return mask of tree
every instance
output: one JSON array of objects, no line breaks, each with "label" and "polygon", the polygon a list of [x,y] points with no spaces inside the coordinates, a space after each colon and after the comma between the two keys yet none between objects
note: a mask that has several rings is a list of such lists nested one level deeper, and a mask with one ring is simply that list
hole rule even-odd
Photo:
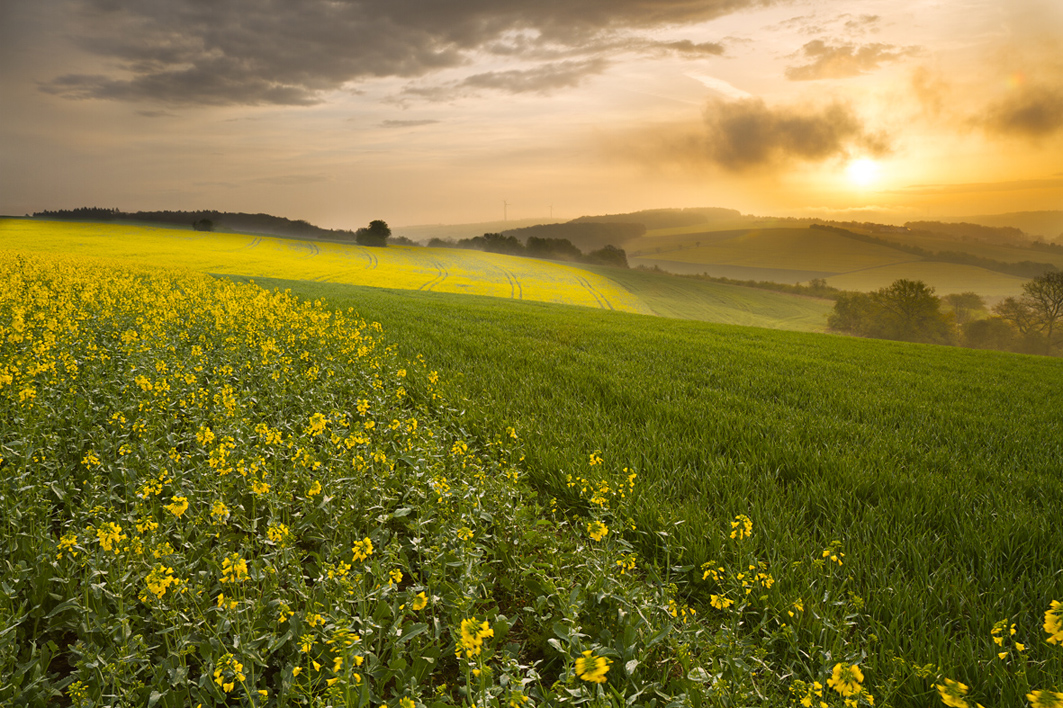
[{"label": "tree", "polygon": [[828,318],[828,327],[833,330],[864,336],[905,341],[947,344],[952,338],[952,317],[940,311],[940,300],[932,294],[934,290],[921,281],[913,281],[901,279],[873,293],[845,293],[838,297],[832,312]]},{"label": "tree", "polygon": [[1054,338],[1057,331],[1057,325],[1063,317],[1063,271],[1055,271],[1041,275],[1023,285],[1024,294],[1022,299],[1034,312],[1039,323],[1039,329],[1044,333],[1049,349],[1057,345]]},{"label": "tree", "polygon": [[194,221],[192,225],[193,229],[197,231],[203,231],[210,232],[214,229],[213,222],[209,219],[204,218]]},{"label": "tree", "polygon": [[976,313],[985,311],[986,304],[983,298],[974,292],[966,292],[962,293],[955,293],[944,296],[945,303],[951,307],[957,325],[961,326],[965,325],[973,320]]},{"label": "tree", "polygon": [[382,220],[374,220],[369,223],[368,227],[359,228],[355,235],[356,244],[373,247],[385,247],[387,239],[391,235],[391,231],[386,222]]},{"label": "tree", "polygon": [[940,301],[934,294],[934,289],[923,282],[900,279],[889,286],[873,293],[873,299],[881,309],[873,336],[906,341],[936,343],[949,343],[951,318],[940,312]]}]

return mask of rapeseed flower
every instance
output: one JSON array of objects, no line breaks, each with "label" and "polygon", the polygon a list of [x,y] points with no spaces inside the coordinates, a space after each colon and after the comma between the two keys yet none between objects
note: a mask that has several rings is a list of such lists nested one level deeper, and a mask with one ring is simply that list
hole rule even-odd
[{"label": "rapeseed flower", "polygon": [[222,562],[222,577],[220,582],[224,583],[233,582],[239,582],[245,580],[248,576],[248,571],[246,562],[239,554],[234,552],[225,557]]},{"label": "rapeseed flower", "polygon": [[600,521],[592,521],[587,524],[587,531],[590,537],[595,541],[601,541],[609,532],[608,527]]},{"label": "rapeseed flower", "polygon": [[174,515],[179,518],[187,511],[189,504],[187,497],[181,496],[173,496],[171,504],[164,505],[164,507]]},{"label": "rapeseed flower", "polygon": [[479,622],[474,618],[462,620],[460,627],[460,637],[456,652],[459,658],[463,650],[468,660],[480,654],[482,649],[483,640],[489,637],[493,637],[494,633],[488,621]]},{"label": "rapeseed flower", "polygon": [[311,498],[322,493],[322,486],[320,480],[315,480],[309,489],[307,493],[308,498]]},{"label": "rapeseed flower", "polygon": [[373,554],[373,545],[371,541],[367,536],[362,541],[355,541],[352,547],[353,559],[354,562],[364,561]]},{"label": "rapeseed flower", "polygon": [[1045,632],[1049,635],[1046,641],[1051,644],[1059,644],[1063,643],[1063,605],[1059,601],[1053,600],[1050,604],[1050,608],[1044,613],[1044,622],[1043,627]]},{"label": "rapeseed flower", "polygon": [[609,670],[611,661],[606,657],[594,655],[592,650],[587,650],[582,652],[582,656],[576,659],[575,666],[577,677],[584,681],[601,684],[606,682],[606,674]]},{"label": "rapeseed flower", "polygon": [[731,522],[732,530],[730,538],[738,540],[742,540],[751,536],[753,524],[750,518],[745,515],[737,515],[734,521]]},{"label": "rapeseed flower", "polygon": [[68,532],[61,537],[59,542],[58,549],[57,558],[62,559],[64,551],[69,551],[72,558],[77,556],[77,551],[75,550],[78,539],[77,535],[72,532]]},{"label": "rapeseed flower", "polygon": [[1038,690],[1027,694],[1026,698],[1030,701],[1032,708],[1063,708],[1063,693],[1050,691]]},{"label": "rapeseed flower", "polygon": [[415,596],[412,602],[412,609],[415,611],[419,611],[423,609],[428,604],[428,600],[424,592],[422,591]]},{"label": "rapeseed flower", "polygon": [[717,609],[723,610],[728,608],[734,604],[734,601],[723,596],[712,594],[710,596],[710,602],[711,606]]},{"label": "rapeseed flower", "polygon": [[408,697],[404,697],[399,700],[399,708],[415,708],[415,704],[414,700]]},{"label": "rapeseed flower", "polygon": [[862,684],[864,677],[858,665],[841,662],[836,664],[833,669],[832,675],[827,684],[841,695],[846,698],[854,696],[858,694],[862,691]]},{"label": "rapeseed flower", "polygon": [[937,684],[936,687],[939,692],[942,702],[951,708],[969,708],[969,704],[965,698],[968,691],[968,686],[960,682],[945,678],[943,684]]},{"label": "rapeseed flower", "polygon": [[128,538],[122,532],[122,528],[119,524],[112,522],[103,522],[96,531],[97,539],[101,547],[106,551],[113,551],[115,555],[119,555],[120,549],[119,544]]},{"label": "rapeseed flower", "polygon": [[179,583],[179,579],[173,576],[173,569],[161,564],[157,564],[149,573],[145,580],[149,590],[158,598],[162,598],[170,586]]}]

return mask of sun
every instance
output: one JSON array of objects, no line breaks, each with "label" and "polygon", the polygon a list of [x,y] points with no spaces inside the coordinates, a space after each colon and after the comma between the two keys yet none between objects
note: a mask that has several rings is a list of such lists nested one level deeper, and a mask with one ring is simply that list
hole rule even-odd
[{"label": "sun", "polygon": [[869,158],[857,158],[850,161],[846,168],[846,174],[850,182],[855,185],[862,187],[866,187],[877,181],[879,170],[879,165],[877,161]]}]

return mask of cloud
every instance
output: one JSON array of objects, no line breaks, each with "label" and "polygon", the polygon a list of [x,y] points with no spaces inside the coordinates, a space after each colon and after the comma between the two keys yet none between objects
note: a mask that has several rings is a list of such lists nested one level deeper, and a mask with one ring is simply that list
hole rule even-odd
[{"label": "cloud", "polygon": [[1017,136],[1036,140],[1063,131],[1063,87],[1039,85],[1035,86],[1023,86],[987,108],[984,115],[975,121],[988,131],[1002,135]]},{"label": "cloud", "polygon": [[712,101],[705,110],[705,134],[703,140],[703,157],[731,171],[737,171],[794,160],[819,161],[846,154],[855,148],[876,155],[888,153],[890,149],[886,137],[869,132],[848,106],[835,102],[820,109],[771,108],[758,98],[731,102]]},{"label": "cloud", "polygon": [[794,81],[842,78],[856,76],[879,68],[881,64],[895,61],[917,52],[917,48],[909,47],[901,48],[887,44],[875,43],[859,46],[852,44],[831,45],[819,39],[806,43],[799,54],[810,62],[804,65],[788,67],[785,72],[787,78]]},{"label": "cloud", "polygon": [[[107,61],[106,74],[64,74],[45,83],[43,91],[75,99],[147,100],[171,104],[263,104],[308,105],[322,101],[327,93],[376,77],[421,78],[442,69],[462,66],[485,53],[537,60],[540,55],[555,55],[544,60],[553,67],[471,76],[474,82],[498,82],[504,91],[525,85],[568,84],[555,64],[560,57],[588,59],[585,49],[613,39],[613,52],[628,51],[624,39],[640,44],[639,31],[705,20],[770,2],[766,0],[570,0],[561,4],[553,0],[303,0],[294,3],[281,0],[144,0],[134,3],[111,0],[70,0],[61,14],[69,23],[67,30],[80,48]],[[661,49],[690,56],[720,54],[720,45],[680,41],[660,44]]]},{"label": "cloud", "polygon": [[389,119],[381,122],[379,127],[388,128],[406,128],[417,127],[439,123],[441,121],[434,119],[419,119],[403,120]]},{"label": "cloud", "polygon": [[431,101],[445,101],[463,97],[486,90],[499,91],[512,94],[529,93],[547,93],[559,89],[577,86],[587,77],[600,73],[608,67],[608,61],[599,58],[584,60],[575,60],[543,64],[532,68],[485,72],[471,75],[462,80],[439,84],[409,85],[402,90],[403,96],[412,96]]}]

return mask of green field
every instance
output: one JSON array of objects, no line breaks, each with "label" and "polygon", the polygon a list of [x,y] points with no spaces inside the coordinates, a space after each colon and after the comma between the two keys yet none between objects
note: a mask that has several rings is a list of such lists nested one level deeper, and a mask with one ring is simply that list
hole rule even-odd
[{"label": "green field", "polygon": [[[485,299],[283,283],[306,297],[326,297],[332,306],[355,306],[365,316],[381,322],[402,351],[422,353],[456,385],[483,426],[513,423],[526,441],[528,470],[543,493],[564,497],[572,460],[599,450],[612,474],[634,468],[649,487],[639,497],[634,521],[647,535],[633,537],[643,553],[660,552],[660,531],[684,549],[675,561],[693,568],[724,553],[727,540],[719,521],[745,512],[757,523],[756,549],[782,568],[838,540],[845,550],[852,592],[864,601],[871,620],[857,631],[870,637],[868,665],[900,682],[893,706],[932,706],[936,677],[949,675],[977,688],[986,705],[1020,705],[1027,683],[1012,675],[1017,667],[997,659],[990,629],[1002,618],[1015,623],[1027,648],[1029,684],[1063,684],[1063,668],[1039,639],[1042,613],[1059,594],[1063,549],[1058,513],[1063,501],[1059,464],[1063,450],[1063,404],[1050,383],[1063,377],[1063,362],[1052,359],[706,324]],[[799,564],[786,582],[815,593],[816,580]],[[921,678],[911,665],[939,667]],[[695,597],[697,583],[691,573],[686,579]]]},{"label": "green field", "polygon": [[[934,261],[884,245],[869,243],[826,230],[778,227],[722,231],[668,230],[653,231],[629,244],[629,262],[634,266],[656,267],[672,273],[699,274],[743,280],[766,280],[785,283],[805,282],[820,277],[839,289],[870,291],[884,287],[901,278],[923,280],[940,294],[973,291],[993,301],[1020,294],[1026,279],[973,266]],[[903,245],[919,247],[933,252],[952,251],[1009,263],[1028,261],[1063,265],[1063,256],[1027,248],[952,240],[928,235],[891,233],[877,236]]]},{"label": "green field", "polygon": [[833,306],[833,301],[747,287],[681,277],[638,269],[626,269],[592,266],[583,266],[588,270],[609,278],[637,295],[654,313],[663,317],[798,331],[821,331],[825,329],[826,319]]}]

